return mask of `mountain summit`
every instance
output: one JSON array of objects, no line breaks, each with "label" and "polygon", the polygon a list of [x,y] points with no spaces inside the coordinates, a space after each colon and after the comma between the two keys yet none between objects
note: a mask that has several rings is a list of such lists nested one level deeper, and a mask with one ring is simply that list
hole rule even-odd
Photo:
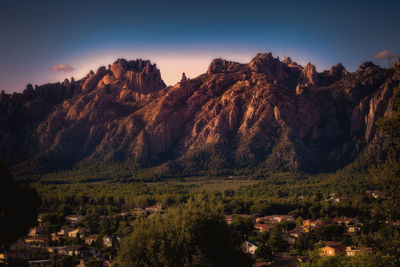
[{"label": "mountain summit", "polygon": [[34,168],[44,172],[102,163],[133,161],[143,167],[156,165],[158,172],[167,174],[182,173],[193,174],[205,170],[225,170],[255,167],[308,171],[313,172],[338,168],[363,155],[372,160],[377,160],[385,149],[385,141],[377,136],[375,129],[376,118],[391,114],[393,87],[398,83],[391,70],[383,69],[369,62],[363,64],[352,74],[339,64],[326,71],[319,73],[311,63],[303,67],[287,58],[282,61],[268,53],[259,54],[246,65],[218,58],[212,61],[206,73],[192,79],[183,78],[177,85],[166,87],[155,64],[140,59],[132,61],[119,59],[107,68],[102,67],[81,80],[35,86],[28,85],[23,93],[6,94],[2,92],[0,96],[0,158],[12,165]]}]

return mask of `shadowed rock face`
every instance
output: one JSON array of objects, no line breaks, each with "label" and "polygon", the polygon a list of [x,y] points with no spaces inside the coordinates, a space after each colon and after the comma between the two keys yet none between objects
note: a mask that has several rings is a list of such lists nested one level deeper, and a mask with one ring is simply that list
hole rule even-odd
[{"label": "shadowed rock face", "polygon": [[174,86],[165,87],[158,69],[148,61],[138,60],[134,61],[118,60],[107,69],[103,67],[79,81],[67,81],[35,87],[30,86],[21,94],[1,94],[0,99],[0,157],[12,164],[30,164],[52,170],[97,162],[123,161],[127,159],[133,159],[143,164],[159,164],[161,170],[168,172],[172,167],[194,172],[217,164],[219,168],[237,168],[251,166],[260,166],[312,172],[337,168],[352,161],[360,154],[384,150],[384,144],[377,141],[374,123],[378,117],[390,114],[393,87],[399,82],[393,78],[392,72],[366,62],[355,73],[348,73],[340,63],[324,73],[318,73],[313,65],[301,66],[287,58],[283,62],[269,54],[258,54],[248,65],[219,59],[213,60],[205,74],[193,79],[183,79]]}]

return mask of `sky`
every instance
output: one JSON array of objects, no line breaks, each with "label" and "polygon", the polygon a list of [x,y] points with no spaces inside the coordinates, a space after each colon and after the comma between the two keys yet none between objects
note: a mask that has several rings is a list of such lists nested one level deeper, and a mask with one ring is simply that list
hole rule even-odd
[{"label": "sky", "polygon": [[9,93],[22,91],[28,83],[40,85],[49,82],[56,82],[72,77],[79,79],[90,71],[112,63],[118,58],[133,60],[138,58],[149,59],[160,68],[162,77],[167,85],[172,85],[179,81],[183,71],[190,79],[205,72],[212,59],[219,57],[244,63],[249,62],[258,52],[269,52],[282,59],[286,56],[303,65],[312,62],[320,72],[340,62],[350,71],[354,71],[362,62],[371,61],[382,66],[387,66],[387,56],[400,54],[400,0],[362,1],[307,1],[289,0],[273,1],[264,0],[220,1],[216,0],[188,1],[177,0],[105,1],[99,0],[93,1],[1,0],[0,12],[0,89]]}]

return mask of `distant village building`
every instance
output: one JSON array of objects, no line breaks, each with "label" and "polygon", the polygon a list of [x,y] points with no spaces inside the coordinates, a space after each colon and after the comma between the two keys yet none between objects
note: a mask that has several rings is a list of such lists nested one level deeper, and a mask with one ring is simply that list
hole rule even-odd
[{"label": "distant village building", "polygon": [[295,222],[295,220],[293,216],[289,215],[269,215],[271,216],[267,216],[256,218],[256,223],[274,224],[277,223],[289,221],[290,222]]},{"label": "distant village building", "polygon": [[85,248],[81,245],[71,245],[63,247],[58,251],[62,254],[72,256],[77,256],[81,257],[85,256]]},{"label": "distant village building", "polygon": [[288,231],[287,234],[293,237],[298,238],[303,235],[303,231],[302,230],[298,228],[294,228],[294,229]]},{"label": "distant village building", "polygon": [[295,222],[295,220],[293,216],[287,215],[271,215],[273,216],[268,216],[270,217],[277,222]]},{"label": "distant village building", "polygon": [[340,244],[342,243],[338,242],[328,241],[329,242],[324,242],[325,246],[321,248],[320,256],[334,256],[340,254],[344,254],[345,252],[345,247]]},{"label": "distant village building", "polygon": [[359,247],[353,246],[350,246],[346,247],[346,255],[349,256],[354,256],[361,253],[365,253],[372,252],[372,248],[368,247]]},{"label": "distant village building", "polygon": [[96,234],[92,234],[94,235],[90,235],[85,238],[85,243],[89,245],[92,245],[93,243],[94,241],[95,243],[98,237],[98,235]]},{"label": "distant village building", "polygon": [[335,217],[332,221],[333,223],[340,224],[345,226],[352,225],[356,225],[354,226],[360,225],[359,219],[357,218],[340,217],[336,218]]},{"label": "distant village building", "polygon": [[32,236],[41,236],[45,234],[46,232],[46,228],[42,226],[39,225],[39,226],[34,227],[29,229],[28,236],[34,237]]},{"label": "distant village building", "polygon": [[57,232],[57,235],[66,236],[68,237],[69,233],[75,230],[76,229],[71,227],[65,226],[64,226],[59,230],[61,231]]},{"label": "distant village building", "polygon": [[112,237],[108,236],[104,236],[102,240],[103,240],[103,242],[104,246],[109,247],[113,246],[112,245]]},{"label": "distant village building", "polygon": [[231,224],[233,220],[233,216],[231,215],[225,215],[224,217],[227,224]]},{"label": "distant village building", "polygon": [[246,253],[254,255],[256,250],[259,246],[258,242],[250,241],[244,241],[241,246],[242,250]]},{"label": "distant village building", "polygon": [[68,237],[76,238],[78,237],[78,233],[80,237],[86,233],[88,232],[88,230],[83,228],[82,229],[80,228],[76,228],[78,229],[74,229],[74,230],[69,232],[68,235]]},{"label": "distant village building", "polygon": [[357,226],[351,225],[347,225],[346,228],[346,232],[350,234],[357,234],[360,228]]},{"label": "distant village building", "polygon": [[256,229],[258,233],[262,233],[267,232],[271,229],[271,226],[267,224],[255,224],[254,227]]},{"label": "distant village building", "polygon": [[33,237],[27,237],[25,238],[25,242],[29,244],[32,247],[44,247],[48,245],[48,241],[49,241],[47,237],[43,236],[37,236]]}]

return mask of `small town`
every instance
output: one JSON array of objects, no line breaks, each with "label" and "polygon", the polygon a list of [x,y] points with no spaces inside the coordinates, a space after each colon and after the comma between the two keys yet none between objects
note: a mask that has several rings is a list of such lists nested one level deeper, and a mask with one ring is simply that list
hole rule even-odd
[{"label": "small town", "polygon": [[[372,248],[367,246],[357,246],[355,242],[363,224],[357,217],[337,217],[330,219],[323,218],[311,219],[305,219],[288,214],[277,214],[265,216],[260,216],[249,214],[230,214],[224,216],[225,223],[239,231],[242,240],[241,249],[253,258],[256,266],[295,266],[299,263],[308,261],[310,256],[302,252],[316,253],[322,257],[341,255],[352,257],[362,253],[372,252]],[[11,245],[9,249],[0,255],[0,264],[7,264],[7,266],[59,266],[114,266],[118,250],[124,237],[123,228],[114,226],[123,224],[138,217],[146,217],[156,213],[168,217],[168,209],[163,209],[161,202],[154,205],[141,208],[137,207],[130,210],[96,218],[101,230],[91,229],[88,218],[77,212],[66,216],[61,227],[49,224],[50,217],[42,212],[37,219],[37,226],[30,229],[28,235]],[[336,198],[332,193],[325,201],[337,202],[350,200],[347,196]],[[367,191],[366,194],[370,197],[376,199],[382,197],[379,191]],[[396,222],[394,226],[399,227],[400,223]]]}]

